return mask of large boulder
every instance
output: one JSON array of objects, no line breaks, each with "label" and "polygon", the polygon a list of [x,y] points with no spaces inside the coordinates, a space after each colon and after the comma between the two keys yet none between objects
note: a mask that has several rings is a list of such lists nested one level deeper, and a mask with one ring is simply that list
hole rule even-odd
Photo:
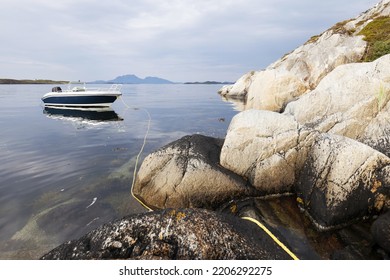
[{"label": "large boulder", "polygon": [[317,133],[298,124],[293,118],[269,111],[249,110],[240,113],[233,118],[229,127],[225,141],[221,153],[220,162],[222,166],[242,176],[247,178],[250,183],[263,194],[282,194],[291,192],[307,156],[307,152],[311,146],[312,140]]},{"label": "large boulder", "polygon": [[246,109],[256,109],[273,111],[278,112],[282,110],[286,105],[289,102],[296,99],[308,90],[307,86],[300,77],[296,75],[293,71],[282,68],[269,68],[268,70],[256,72],[253,76],[250,86],[248,88],[248,93],[246,102]]},{"label": "large boulder", "polygon": [[42,259],[48,260],[55,259],[145,259],[159,259],[194,260],[198,259],[209,260],[256,259],[291,259],[288,255],[261,230],[254,224],[235,217],[199,209],[165,209],[167,210],[134,215],[104,225],[90,232],[77,240],[70,241],[59,246],[43,256]]},{"label": "large boulder", "polygon": [[389,177],[390,173],[390,158],[364,144],[342,136],[327,134],[321,134],[316,139],[296,186],[296,190],[300,206],[305,209],[319,228],[325,229],[349,223],[368,214],[377,213],[386,207],[390,201]]},{"label": "large boulder", "polygon": [[246,181],[237,175],[219,165],[219,158],[223,140],[199,135],[193,135],[191,136],[186,136],[148,155],[143,162],[137,176],[133,191],[135,195],[152,208],[187,207],[200,207],[212,209],[217,207],[222,203],[237,197],[256,195],[255,189],[246,183]]}]

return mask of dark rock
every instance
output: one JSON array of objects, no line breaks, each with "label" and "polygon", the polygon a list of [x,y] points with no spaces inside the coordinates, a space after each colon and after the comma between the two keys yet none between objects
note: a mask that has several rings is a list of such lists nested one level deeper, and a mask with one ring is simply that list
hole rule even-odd
[{"label": "dark rock", "polygon": [[289,259],[291,258],[260,229],[252,223],[233,216],[199,209],[189,209],[177,210],[167,209],[163,211],[151,212],[130,216],[102,226],[85,235],[78,240],[70,241],[59,246],[42,257],[42,259],[191,259],[212,259],[216,260],[243,259]]},{"label": "dark rock", "polygon": [[385,212],[387,213],[381,215],[373,224],[371,228],[371,231],[375,242],[381,247],[388,253],[390,253],[390,211]]},{"label": "dark rock", "polygon": [[243,178],[224,168],[219,163],[219,159],[223,140],[199,135],[193,135],[191,136],[186,136],[176,141],[171,143],[146,157],[142,164],[137,176],[133,191],[135,195],[152,208],[156,209],[173,208],[186,208],[190,207],[214,209],[223,203],[237,197],[241,197],[257,195],[260,193],[249,185]]},{"label": "dark rock", "polygon": [[390,160],[387,156],[361,143],[345,137],[329,134],[321,134],[316,140],[310,152],[296,188],[299,204],[311,217],[317,226],[322,229],[328,229],[337,226],[343,226],[367,215],[382,211],[390,201],[388,180]]}]

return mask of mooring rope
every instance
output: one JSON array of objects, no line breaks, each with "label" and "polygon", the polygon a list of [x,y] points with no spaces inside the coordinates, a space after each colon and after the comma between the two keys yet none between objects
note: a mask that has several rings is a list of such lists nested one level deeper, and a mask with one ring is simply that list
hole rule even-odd
[{"label": "mooring rope", "polygon": [[142,206],[150,211],[152,211],[153,210],[144,203],[137,197],[135,195],[133,191],[134,186],[137,174],[137,171],[139,159],[143,151],[146,144],[147,138],[150,130],[151,122],[152,119],[150,114],[147,109],[141,109],[143,110],[147,113],[148,117],[148,123],[147,128],[143,141],[143,143],[139,152],[137,155],[135,164],[134,168],[133,177],[131,188],[131,194],[135,200],[136,199]]},{"label": "mooring rope", "polygon": [[[147,128],[143,141],[142,145],[136,157],[136,160],[133,173],[133,177],[130,191],[133,198],[138,201],[141,205],[149,211],[153,210],[143,202],[134,194],[133,189],[134,187],[137,174],[139,159],[143,151],[146,144],[147,138],[150,130],[152,118],[148,110],[144,108],[140,109],[144,111],[147,113],[148,117],[148,121]],[[129,106],[123,99],[121,95],[120,98],[123,104],[128,108],[132,108],[135,110],[139,110],[139,108]]]}]

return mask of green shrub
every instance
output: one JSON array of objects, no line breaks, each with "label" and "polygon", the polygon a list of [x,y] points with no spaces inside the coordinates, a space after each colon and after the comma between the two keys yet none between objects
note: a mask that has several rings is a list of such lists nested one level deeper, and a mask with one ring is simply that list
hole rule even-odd
[{"label": "green shrub", "polygon": [[363,28],[359,35],[365,35],[364,40],[367,41],[367,50],[362,60],[368,62],[373,61],[382,56],[390,53],[390,17],[378,17],[368,24]]},{"label": "green shrub", "polygon": [[372,56],[373,60],[382,56],[390,53],[390,40],[386,40],[388,41],[378,41],[373,44],[372,51]]}]

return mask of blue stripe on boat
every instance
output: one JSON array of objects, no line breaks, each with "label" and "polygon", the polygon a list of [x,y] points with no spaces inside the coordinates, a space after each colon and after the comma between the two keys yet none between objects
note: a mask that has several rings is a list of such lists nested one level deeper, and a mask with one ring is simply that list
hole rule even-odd
[{"label": "blue stripe on boat", "polygon": [[61,97],[57,96],[58,97],[48,97],[43,99],[43,102],[47,104],[58,104],[63,106],[70,105],[76,105],[78,104],[83,105],[88,104],[92,106],[95,104],[113,103],[117,98],[117,96],[65,96]]}]

